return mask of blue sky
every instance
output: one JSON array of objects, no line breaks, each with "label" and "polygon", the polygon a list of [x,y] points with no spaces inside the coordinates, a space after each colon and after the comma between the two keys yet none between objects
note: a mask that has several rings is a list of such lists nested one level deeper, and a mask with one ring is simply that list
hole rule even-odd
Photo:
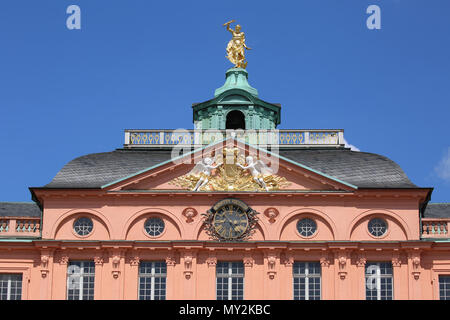
[{"label": "blue sky", "polygon": [[[193,128],[191,103],[204,101],[213,97],[214,89],[223,85],[226,70],[233,66],[225,58],[225,48],[230,35],[221,24],[234,18],[242,25],[248,44],[253,50],[247,54],[249,81],[263,100],[282,104],[281,129],[304,128],[343,128],[348,142],[363,151],[382,154],[397,162],[414,183],[422,187],[435,187],[431,202],[450,202],[450,144],[449,140],[450,92],[450,19],[450,2],[446,0],[370,0],[223,1],[75,0],[4,0],[0,5],[0,179],[0,201],[31,201],[28,187],[46,185],[65,164],[74,158],[89,153],[110,151],[122,147],[124,128]],[[366,9],[371,3],[381,7],[381,30],[368,30]],[[66,8],[74,3],[81,8],[81,30],[68,30]]]}]

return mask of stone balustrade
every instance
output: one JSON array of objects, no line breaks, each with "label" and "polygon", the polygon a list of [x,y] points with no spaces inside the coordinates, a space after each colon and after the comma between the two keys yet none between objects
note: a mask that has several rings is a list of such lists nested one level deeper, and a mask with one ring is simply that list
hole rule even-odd
[{"label": "stone balustrade", "polygon": [[6,217],[4,218],[0,218],[0,238],[3,237],[36,237],[40,235],[40,218],[10,218]]},{"label": "stone balustrade", "polygon": [[427,218],[423,218],[425,219],[422,219],[422,238],[449,238],[449,234],[448,234],[450,219]]},{"label": "stone balustrade", "polygon": [[124,148],[141,147],[155,147],[181,145],[203,146],[225,140],[230,137],[235,137],[250,144],[269,145],[275,145],[285,147],[315,147],[326,146],[343,147],[345,143],[342,129],[306,130],[208,130],[187,130],[183,129],[171,130],[133,130],[127,129],[125,132]]}]

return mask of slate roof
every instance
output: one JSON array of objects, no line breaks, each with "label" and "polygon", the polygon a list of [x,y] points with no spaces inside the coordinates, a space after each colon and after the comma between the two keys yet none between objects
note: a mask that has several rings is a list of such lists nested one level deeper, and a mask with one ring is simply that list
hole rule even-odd
[{"label": "slate roof", "polygon": [[450,218],[450,203],[428,203],[428,204],[423,215],[424,218]]},{"label": "slate roof", "polygon": [[[333,177],[361,188],[418,188],[408,178],[399,165],[386,157],[371,153],[356,152],[345,149],[334,149],[326,150],[304,149],[288,150],[280,150],[280,155],[291,160],[302,164]],[[43,187],[49,188],[97,188],[126,177],[170,159],[172,151],[162,149],[140,150],[131,150],[120,149],[110,152],[90,154],[72,160],[61,169],[50,183]]]},{"label": "slate roof", "polygon": [[374,153],[358,152],[352,151],[345,149],[333,150],[280,150],[280,155],[343,181],[355,185],[360,188],[417,188],[417,186],[411,182],[399,165],[386,157]]},{"label": "slate roof", "polygon": [[33,202],[28,203],[24,202],[0,202],[0,217],[41,217],[41,211],[37,204]]}]

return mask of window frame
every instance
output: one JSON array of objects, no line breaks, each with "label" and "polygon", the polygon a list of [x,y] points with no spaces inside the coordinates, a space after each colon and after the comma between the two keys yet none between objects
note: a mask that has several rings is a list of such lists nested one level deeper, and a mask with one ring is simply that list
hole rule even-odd
[{"label": "window frame", "polygon": [[[318,225],[316,219],[310,216],[303,216],[298,219],[295,225],[295,229],[298,235],[302,238],[308,239],[316,236],[318,232]],[[303,221],[304,221],[307,220],[312,221],[312,222],[314,225],[314,232],[310,235],[304,235],[300,232],[299,228],[299,224]]]},{"label": "window frame", "polygon": [[[94,300],[95,298],[95,277],[96,269],[95,262],[91,260],[69,260],[68,265],[67,263],[66,280],[66,300]],[[71,284],[70,285],[70,280],[71,278],[69,273],[69,269],[72,263],[80,263],[81,265],[80,269],[81,269],[79,286],[78,287],[79,292],[78,297],[78,299],[69,299],[69,292]],[[84,278],[86,277],[90,277],[92,276],[93,278],[93,282],[94,284],[92,296],[90,294],[86,294],[90,297],[87,299],[83,299],[84,293],[84,287],[83,289],[84,282]],[[93,273],[84,273],[85,262],[93,265]],[[78,289],[74,289],[72,290],[76,290]]]},{"label": "window frame", "polygon": [[[294,261],[292,268],[292,285],[293,291],[292,296],[293,300],[322,300],[322,267],[319,261]],[[305,280],[305,299],[296,299],[295,292],[295,281],[296,277],[297,279],[304,278]],[[310,296],[309,287],[309,280],[312,278],[319,278],[319,299],[310,299],[309,294]],[[318,264],[320,272],[317,274],[311,275],[309,272],[311,263]],[[294,273],[296,264],[305,264],[305,274],[298,273]]]},{"label": "window frame", "polygon": [[[365,296],[365,300],[375,300],[379,301],[386,300],[394,300],[395,295],[394,294],[394,268],[391,261],[367,261],[364,270],[364,276]],[[377,265],[378,267],[375,274],[376,278],[376,293],[377,299],[368,299],[367,293],[368,287],[367,289],[367,284],[368,276],[373,275],[367,273],[367,268],[371,265]],[[390,299],[381,299],[382,292],[381,285],[381,279],[385,279],[390,278],[391,280],[391,294]],[[389,264],[391,269],[391,274],[381,274],[381,269],[380,265],[381,263]]]},{"label": "window frame", "polygon": [[[150,216],[144,220],[143,229],[144,234],[148,237],[152,239],[159,238],[163,236],[166,231],[167,227],[166,222],[164,218],[160,216]],[[162,223],[162,229],[160,233],[156,235],[151,235],[147,230],[147,224],[151,219],[156,220],[160,220]]]},{"label": "window frame", "polygon": [[[367,221],[366,230],[370,237],[374,238],[375,239],[382,239],[387,237],[390,231],[390,226],[388,220],[383,217],[377,216],[371,218]],[[376,235],[372,234],[370,227],[371,222],[375,220],[379,220],[385,223],[385,230],[383,234],[379,235]]]},{"label": "window frame", "polygon": [[[13,280],[8,278],[7,282],[7,286],[6,299],[2,299],[2,292],[0,292],[0,301],[9,301],[22,300],[23,294],[23,292],[24,274],[19,272],[18,273],[8,272],[0,272],[0,276],[20,276],[20,296],[19,298],[11,299],[11,285]],[[19,289],[19,286],[15,287]],[[16,297],[17,295],[17,291],[15,295]]]},{"label": "window frame", "polygon": [[[450,275],[445,274],[441,274],[439,275],[438,276],[438,292],[439,294],[438,299],[440,300],[450,300]],[[441,278],[443,278],[444,277],[449,279],[448,284],[448,290],[447,288],[448,294],[446,294],[445,299],[441,296]]]},{"label": "window frame", "polygon": [[0,267],[0,273],[5,274],[17,274],[21,273],[22,275],[22,295],[21,299],[23,300],[27,300],[28,298],[28,294],[30,282],[29,282],[31,271],[32,270],[28,267],[24,267],[18,266],[17,267],[11,266],[13,267],[7,266],[9,267]]},{"label": "window frame", "polygon": [[[245,267],[242,261],[218,261],[216,265],[215,276],[215,284],[216,300],[223,301],[228,300],[244,300],[245,290]],[[242,296],[237,298],[238,299],[233,299],[232,288],[232,278],[242,278]],[[226,299],[219,299],[218,292],[218,278],[224,278],[228,279],[227,283],[228,287],[227,292]],[[219,264],[226,263],[228,264],[227,270],[228,270],[227,274],[218,274],[217,270]],[[243,273],[233,274],[232,269],[232,263],[239,263],[242,268]],[[223,275],[225,276],[218,276]],[[240,288],[237,289],[240,290]]]},{"label": "window frame", "polygon": [[[164,278],[164,299],[156,299],[157,300],[166,300],[167,296],[167,263],[164,261],[154,261],[142,261],[139,263],[138,272],[138,300],[155,300],[155,283],[156,278]],[[150,278],[150,299],[144,299],[146,298],[141,299],[140,290],[141,292],[141,279],[146,279]],[[151,274],[145,274],[141,273],[141,267],[142,263],[151,264]],[[157,274],[155,271],[155,263],[160,263],[164,264],[166,272]]]},{"label": "window frame", "polygon": [[[92,217],[86,215],[82,215],[77,217],[73,220],[72,228],[72,232],[76,237],[81,238],[86,238],[90,236],[94,233],[95,226],[94,219],[92,219]],[[92,223],[92,227],[89,233],[82,235],[77,232],[75,228],[76,227],[75,224],[82,219],[88,219]]]},{"label": "window frame", "polygon": [[445,266],[441,264],[442,265],[438,265],[431,269],[432,277],[433,295],[433,299],[436,300],[440,300],[439,280],[439,276],[450,276],[450,269],[446,268]]}]

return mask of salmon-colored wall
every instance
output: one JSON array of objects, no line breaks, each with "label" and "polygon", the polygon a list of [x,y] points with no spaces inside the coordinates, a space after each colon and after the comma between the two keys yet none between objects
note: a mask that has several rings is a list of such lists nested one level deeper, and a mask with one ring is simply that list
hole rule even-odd
[{"label": "salmon-colored wall", "polygon": [[[147,218],[154,216],[162,217],[166,223],[166,230],[157,240],[207,240],[200,230],[202,223],[202,215],[218,201],[228,196],[224,195],[204,196],[194,196],[188,197],[183,195],[171,196],[114,196],[102,197],[100,202],[96,197],[59,197],[46,199],[42,235],[42,239],[73,240],[152,240],[145,233],[143,227]],[[309,217],[315,219],[318,225],[318,232],[309,240],[351,240],[355,241],[380,240],[371,236],[367,231],[367,222],[374,217],[384,218],[388,223],[388,233],[381,240],[420,240],[419,213],[417,199],[393,199],[386,198],[380,201],[349,196],[306,197],[299,195],[289,197],[277,196],[273,198],[246,195],[232,196],[242,200],[259,213],[259,227],[253,240],[278,240],[291,241],[306,240],[296,232],[296,223],[300,218]],[[94,231],[87,237],[80,238],[73,231],[73,223],[75,219],[84,216],[92,217],[94,224]],[[278,214],[273,222],[263,213],[275,203],[280,203],[276,207]],[[182,213],[189,208],[195,208],[196,214],[191,223]]]}]

